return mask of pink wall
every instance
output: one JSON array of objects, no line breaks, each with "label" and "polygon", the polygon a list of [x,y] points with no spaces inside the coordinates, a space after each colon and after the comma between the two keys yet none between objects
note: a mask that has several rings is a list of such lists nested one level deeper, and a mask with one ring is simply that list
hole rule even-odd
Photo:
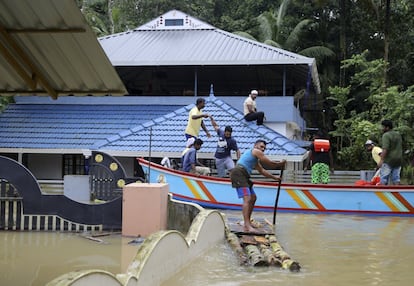
[{"label": "pink wall", "polygon": [[154,183],[150,184],[146,183],[133,183],[126,185],[123,189],[123,202],[122,225],[122,235],[127,236],[137,236],[146,237],[155,232],[162,230],[166,230],[167,226],[167,211],[168,199],[169,185],[167,184]]}]

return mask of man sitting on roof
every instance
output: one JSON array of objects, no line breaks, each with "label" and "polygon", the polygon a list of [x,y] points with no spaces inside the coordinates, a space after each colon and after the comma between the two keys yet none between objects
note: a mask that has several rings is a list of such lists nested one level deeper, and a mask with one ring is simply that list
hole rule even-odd
[{"label": "man sitting on roof", "polygon": [[258,126],[259,125],[263,125],[264,117],[264,112],[259,112],[258,113],[255,99],[256,100],[258,94],[258,90],[252,90],[249,95],[244,102],[244,119],[247,121],[252,121],[256,120]]}]

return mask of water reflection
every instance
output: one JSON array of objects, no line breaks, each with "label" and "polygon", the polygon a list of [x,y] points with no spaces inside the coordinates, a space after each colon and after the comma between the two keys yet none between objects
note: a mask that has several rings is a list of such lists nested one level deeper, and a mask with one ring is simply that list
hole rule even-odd
[{"label": "water reflection", "polygon": [[[238,265],[238,259],[227,244],[218,245],[163,284],[163,286],[245,286],[289,285],[302,286],[330,285],[343,286],[353,285],[372,286],[378,285],[397,286],[412,285],[414,258],[414,218],[339,216],[341,215],[309,215],[280,213],[277,217],[277,236],[279,241],[292,258],[300,263],[302,268],[298,274],[272,267],[251,268]],[[133,239],[114,235],[101,237],[102,243],[86,239],[79,234],[32,232],[0,232],[0,285],[43,285],[60,275],[70,271],[98,268],[114,273],[124,273],[136,252],[139,245],[127,244]],[[272,213],[255,213],[253,216],[272,220]],[[240,216],[240,212],[226,212],[230,216]]]}]

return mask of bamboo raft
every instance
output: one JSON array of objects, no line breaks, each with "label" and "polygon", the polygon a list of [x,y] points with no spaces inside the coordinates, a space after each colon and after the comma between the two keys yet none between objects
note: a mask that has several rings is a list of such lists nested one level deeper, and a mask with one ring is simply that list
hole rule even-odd
[{"label": "bamboo raft", "polygon": [[243,224],[229,219],[228,218],[226,226],[226,238],[231,247],[239,259],[240,265],[251,266],[273,266],[289,270],[292,272],[299,272],[301,267],[299,263],[291,258],[278,242],[275,234],[273,230],[273,225],[269,224],[266,220],[262,221],[254,221],[257,225],[255,233],[245,233],[243,230]]}]

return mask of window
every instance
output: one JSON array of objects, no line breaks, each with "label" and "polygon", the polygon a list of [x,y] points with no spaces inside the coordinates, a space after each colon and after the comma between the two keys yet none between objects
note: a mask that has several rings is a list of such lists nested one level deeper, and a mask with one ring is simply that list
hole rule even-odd
[{"label": "window", "polygon": [[69,155],[64,155],[64,160],[63,165],[64,171],[63,169],[64,175],[84,175],[85,173],[85,159],[83,155],[77,154],[71,154]]},{"label": "window", "polygon": [[165,26],[183,26],[184,24],[184,23],[183,19],[166,19],[165,22]]}]

